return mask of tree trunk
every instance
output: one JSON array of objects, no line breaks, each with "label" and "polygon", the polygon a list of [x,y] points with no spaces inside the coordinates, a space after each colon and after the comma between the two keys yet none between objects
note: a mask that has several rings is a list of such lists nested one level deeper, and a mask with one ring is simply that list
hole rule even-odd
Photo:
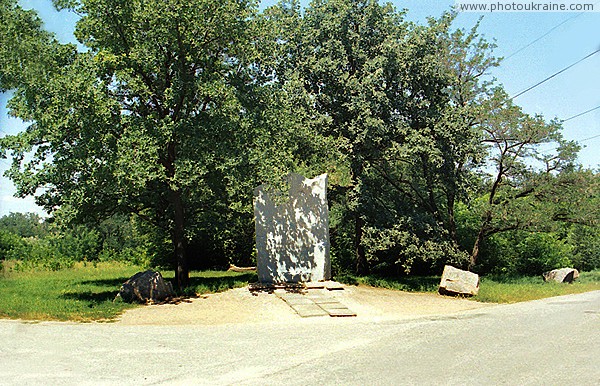
[{"label": "tree trunk", "polygon": [[[175,287],[179,290],[189,286],[189,269],[187,259],[185,236],[185,216],[184,203],[180,191],[169,186],[169,201],[172,206],[173,216],[173,227],[171,231],[171,235],[175,256]],[[171,140],[167,145],[167,156],[165,162],[161,163],[165,166],[167,176],[169,180],[173,180],[176,174],[175,167],[175,162],[177,154],[176,149],[176,140]]]},{"label": "tree trunk", "polygon": [[468,270],[471,271],[474,267],[477,261],[480,251],[481,244],[485,238],[488,234],[488,227],[490,223],[492,218],[492,214],[488,211],[482,224],[479,231],[472,250],[469,263]]},{"label": "tree trunk", "polygon": [[470,255],[470,259],[468,267],[468,270],[471,271],[474,267],[477,261],[480,250],[480,246],[483,239],[483,236],[481,231],[480,231],[475,241],[472,251]]},{"label": "tree trunk", "polygon": [[356,260],[356,273],[359,275],[367,275],[369,270],[364,247],[362,241],[364,230],[364,221],[361,215],[362,206],[361,203],[362,201],[361,196],[363,165],[361,160],[357,158],[352,163],[352,171],[353,189],[351,193],[351,201],[354,201],[353,215],[354,219],[354,249]]},{"label": "tree trunk", "polygon": [[356,260],[356,273],[359,275],[365,275],[369,273],[368,265],[364,248],[362,244],[363,229],[364,225],[364,220],[360,217],[360,213],[356,212],[355,215],[355,235],[354,239]]},{"label": "tree trunk", "polygon": [[183,204],[180,192],[176,191],[172,191],[171,194],[174,213],[174,225],[172,233],[172,241],[174,246],[176,265],[175,278],[176,289],[183,289],[189,285],[189,271],[186,252],[185,231],[185,220]]},{"label": "tree trunk", "polygon": [[458,239],[457,225],[456,224],[454,207],[455,203],[454,196],[453,194],[448,196],[447,203],[448,208],[447,209],[448,219],[447,223],[448,223],[447,227],[450,237],[454,244],[458,247],[459,244]]}]

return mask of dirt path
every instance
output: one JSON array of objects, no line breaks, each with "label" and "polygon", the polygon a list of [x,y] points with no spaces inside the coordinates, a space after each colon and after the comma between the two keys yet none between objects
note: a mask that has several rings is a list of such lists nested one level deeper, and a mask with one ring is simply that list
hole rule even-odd
[{"label": "dirt path", "polygon": [[[288,305],[274,294],[261,292],[253,294],[246,288],[239,288],[216,294],[209,295],[178,304],[153,305],[126,311],[117,322],[126,325],[214,325],[232,323],[285,323],[301,319]],[[363,286],[346,286],[340,291],[314,290],[308,291],[322,291],[337,299],[357,314],[357,320],[372,321],[394,319],[406,319],[431,315],[441,315],[485,307],[490,305],[465,299],[454,298],[427,293],[410,293]]]}]

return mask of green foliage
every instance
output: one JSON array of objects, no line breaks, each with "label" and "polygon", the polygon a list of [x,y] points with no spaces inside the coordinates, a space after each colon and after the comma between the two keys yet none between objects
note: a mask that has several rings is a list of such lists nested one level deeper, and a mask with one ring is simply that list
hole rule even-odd
[{"label": "green foliage", "polygon": [[568,229],[568,236],[567,241],[572,247],[572,255],[571,260],[574,267],[581,271],[588,271],[600,269],[600,228],[587,226],[578,224],[575,224]]},{"label": "green foliage", "polygon": [[[33,268],[39,268],[55,270],[71,267],[75,262],[118,261],[146,267],[162,265],[160,259],[155,258],[159,253],[153,253],[152,248],[153,244],[149,239],[150,233],[141,234],[136,224],[125,216],[114,216],[93,227],[89,225],[66,226],[55,218],[52,222],[35,223],[43,229],[40,237],[24,237],[0,228],[0,259],[12,260],[17,262],[13,269],[18,270],[27,270]],[[0,218],[0,223],[6,223],[11,224],[15,216],[11,215]],[[16,218],[35,218],[36,216],[23,215]],[[20,227],[15,229],[24,229]]]},{"label": "green foliage", "polygon": [[532,233],[522,239],[520,243],[516,245],[516,250],[518,257],[517,271],[522,274],[534,274],[539,275],[544,272],[554,269],[572,266],[569,258],[572,248],[562,240],[559,239],[555,234],[547,233]]},{"label": "green foliage", "polygon": [[17,258],[24,255],[23,251],[27,250],[26,249],[26,242],[23,238],[18,235],[14,233],[9,232],[3,229],[0,229],[0,260]]},{"label": "green foliage", "polygon": [[[500,62],[493,55],[494,45],[479,36],[477,28],[452,30],[455,14],[447,13],[421,26],[405,21],[403,12],[374,0],[325,0],[312,2],[303,12],[297,0],[284,1],[258,14],[256,2],[243,0],[155,0],[151,2],[100,0],[53,0],[56,8],[73,10],[81,16],[74,33],[86,49],[78,53],[73,45],[62,45],[44,29],[35,12],[23,10],[16,0],[0,0],[0,90],[14,90],[9,113],[30,123],[25,132],[0,138],[0,157],[12,156],[13,163],[6,175],[14,181],[20,195],[33,195],[52,215],[53,226],[32,216],[15,214],[0,220],[0,258],[56,269],[81,261],[125,261],[177,269],[177,286],[187,285],[189,269],[254,264],[252,192],[261,182],[279,186],[289,172],[331,175],[329,188],[332,267],[336,275],[357,270],[397,275],[438,273],[445,263],[464,266],[470,253],[470,267],[480,272],[537,274],[541,271],[567,262],[583,268],[598,268],[599,173],[576,168],[574,161],[578,147],[562,138],[560,123],[524,113],[495,82],[482,79],[485,73]],[[539,144],[557,143],[557,149],[542,153]]]},{"label": "green foliage", "polygon": [[442,239],[420,238],[415,234],[404,229],[409,228],[398,224],[389,229],[381,229],[367,228],[364,241],[373,272],[388,274],[394,273],[399,275],[411,273],[421,274],[435,272],[441,272],[445,263],[460,267],[465,266],[468,259],[467,254],[458,250],[450,241]]},{"label": "green foliage", "polygon": [[38,215],[34,213],[11,213],[0,218],[0,229],[25,238],[34,237],[40,238],[45,236],[48,232],[48,228],[46,222]]}]

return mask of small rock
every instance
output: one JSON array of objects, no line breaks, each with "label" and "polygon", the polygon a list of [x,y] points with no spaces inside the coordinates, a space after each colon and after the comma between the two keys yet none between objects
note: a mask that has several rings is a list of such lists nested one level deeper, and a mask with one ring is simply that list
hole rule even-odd
[{"label": "small rock", "polygon": [[144,303],[150,301],[163,301],[174,296],[174,291],[170,282],[165,282],[161,274],[151,270],[143,272],[138,272],[124,283],[121,287],[119,295],[124,301],[130,303],[135,302]]},{"label": "small rock", "polygon": [[571,268],[560,268],[562,269],[557,269],[547,272],[543,273],[543,277],[546,282],[550,281],[554,281],[560,283],[571,283],[579,277],[579,273],[577,269]]},{"label": "small rock", "polygon": [[446,265],[444,269],[439,288],[439,293],[445,295],[457,295],[476,296],[479,290],[479,276],[476,274],[471,272],[458,269],[452,266]]}]

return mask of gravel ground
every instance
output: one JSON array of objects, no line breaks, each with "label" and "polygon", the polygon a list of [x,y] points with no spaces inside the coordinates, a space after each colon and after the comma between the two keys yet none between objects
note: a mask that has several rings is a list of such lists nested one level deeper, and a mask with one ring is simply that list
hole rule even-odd
[{"label": "gravel ground", "polygon": [[[284,323],[300,319],[298,315],[283,301],[273,293],[260,292],[252,293],[246,288],[238,288],[221,293],[208,295],[177,304],[152,305],[127,311],[118,319],[118,324],[129,325],[210,325],[252,323]],[[462,311],[487,307],[490,305],[461,298],[455,298],[428,293],[411,293],[364,286],[345,286],[343,290],[329,291],[322,289],[310,289],[308,293],[318,291],[338,300],[356,313],[358,321],[372,321],[406,319],[416,318],[429,315],[440,315],[456,313]]]}]

